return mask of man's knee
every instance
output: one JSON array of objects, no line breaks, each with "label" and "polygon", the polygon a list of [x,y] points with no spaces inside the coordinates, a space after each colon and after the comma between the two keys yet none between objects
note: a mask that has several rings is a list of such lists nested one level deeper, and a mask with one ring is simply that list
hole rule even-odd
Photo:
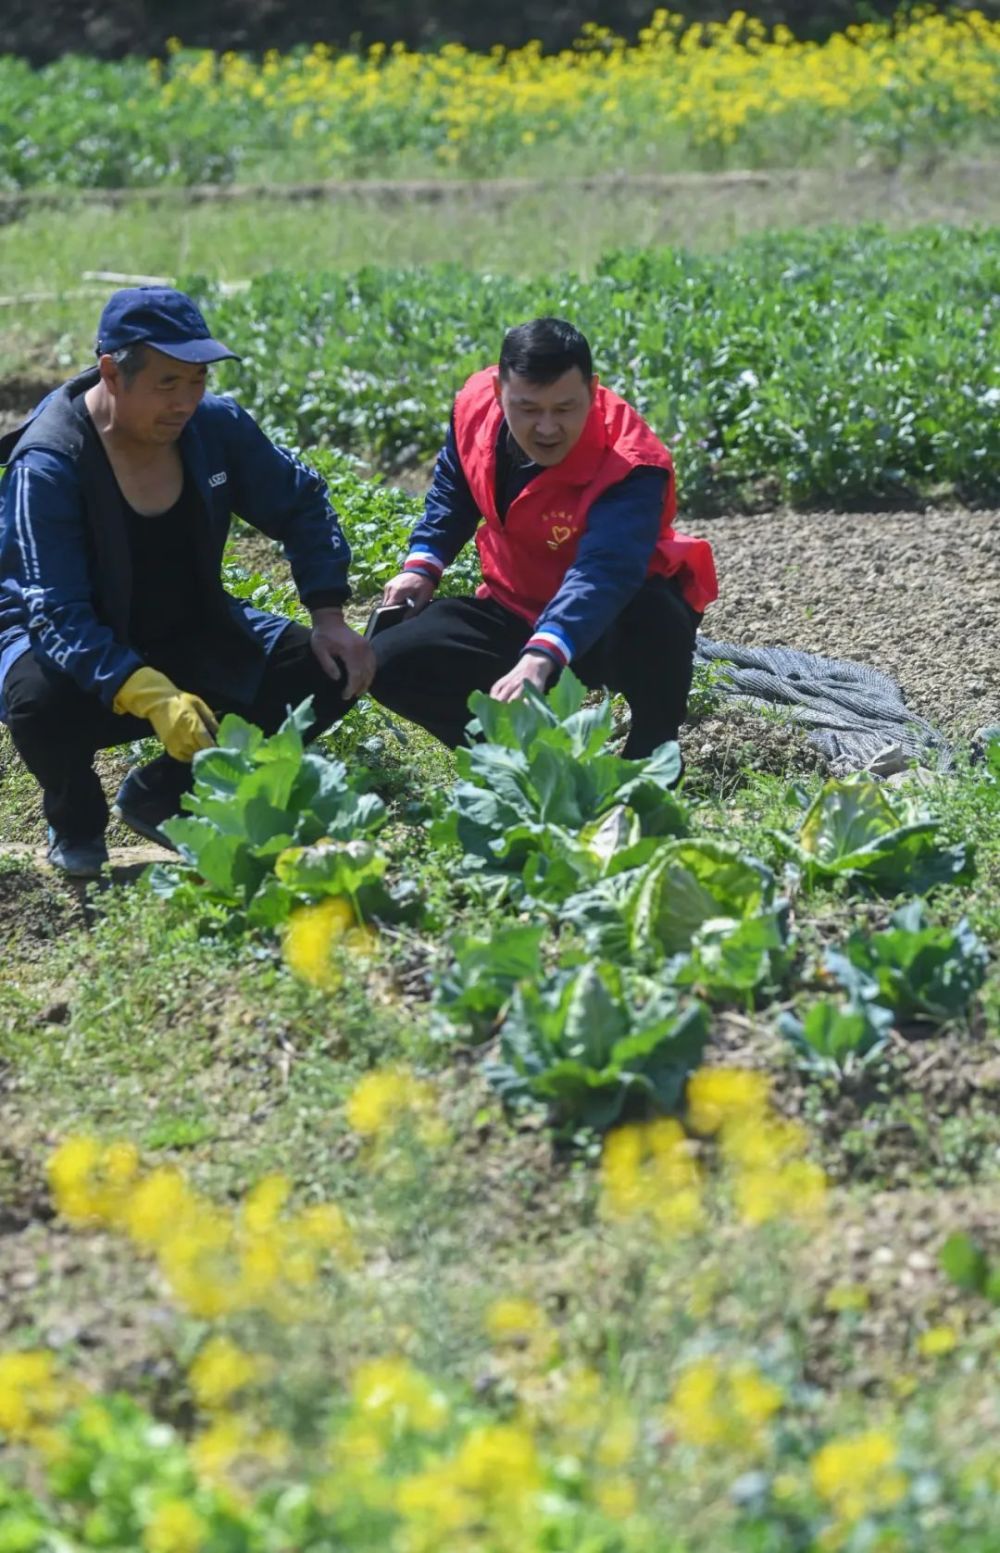
[{"label": "man's knee", "polygon": [[[100,747],[100,734],[108,720],[108,714],[96,696],[85,694],[68,676],[46,668],[28,654],[11,666],[3,687],[7,723],[16,744],[22,736],[38,739],[55,739],[64,743],[94,740],[93,749]],[[130,737],[127,732],[122,734],[122,743]]]},{"label": "man's knee", "polygon": [[672,579],[654,577],[647,580],[619,618],[621,623],[630,633],[653,642],[669,643],[679,649],[688,649],[693,653],[699,617],[686,602],[678,586]]}]

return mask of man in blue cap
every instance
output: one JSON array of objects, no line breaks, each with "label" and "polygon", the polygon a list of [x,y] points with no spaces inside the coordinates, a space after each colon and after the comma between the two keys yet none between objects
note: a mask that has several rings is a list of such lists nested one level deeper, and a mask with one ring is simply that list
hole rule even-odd
[{"label": "man in blue cap", "polygon": [[[101,314],[96,364],[43,400],[26,424],[0,441],[0,463],[8,466],[0,488],[0,711],[20,755],[42,787],[51,862],[73,877],[94,877],[107,860],[104,833],[109,811],[93,764],[96,751],[156,732],[164,755],[126,777],[113,807],[122,820],[141,835],[160,841],[159,825],[179,811],[195,752],[212,744],[219,714],[236,711],[271,733],[291,707],[313,696],[313,737],[343,716],[374,676],[373,649],[343,619],[350,552],[322,479],[269,439],[233,400],[205,392],[209,365],[235,355],[213,337],[192,299],[170,288],[146,287],[116,291]],[[220,581],[223,552],[233,513],[282,543],[301,599],[311,615],[312,630],[228,596]]]}]

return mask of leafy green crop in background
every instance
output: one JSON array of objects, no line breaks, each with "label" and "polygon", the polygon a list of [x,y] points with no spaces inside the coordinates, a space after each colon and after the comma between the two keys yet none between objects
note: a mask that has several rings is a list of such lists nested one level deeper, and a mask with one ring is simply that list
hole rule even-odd
[{"label": "leafy green crop in background", "polygon": [[449,966],[436,980],[436,1006],[452,1026],[465,1026],[474,1042],[484,1040],[491,1034],[499,1014],[521,982],[538,978],[542,970],[541,945],[546,925],[517,923],[500,928],[488,938],[459,935],[451,943],[453,958]]},{"label": "leafy green crop in background", "polygon": [[847,1000],[821,999],[812,1003],[801,1020],[788,1012],[779,1017],[778,1028],[795,1046],[802,1067],[820,1074],[848,1075],[880,1056],[893,1022],[893,1012],[875,1003],[853,997]]},{"label": "leafy green crop in background", "polygon": [[530,284],[503,275],[480,276],[456,265],[402,270],[368,268],[351,275],[270,272],[238,295],[221,296],[207,280],[187,282],[212,308],[213,325],[240,348],[243,361],[225,367],[223,379],[253,412],[306,448],[321,445],[353,451],[389,469],[432,458],[443,441],[453,396],[467,375],[495,360],[506,326],[544,312],[570,318],[589,335],[603,381],[634,403],[675,452],[683,508],[698,512],[776,497],[801,506],[830,501],[839,507],[913,501],[915,493],[950,491],[968,499],[997,499],[1000,476],[1000,234],[930,227],[895,236],[870,228],[776,234],[745,240],[718,257],[655,249],[609,256],[592,280],[569,274]]}]

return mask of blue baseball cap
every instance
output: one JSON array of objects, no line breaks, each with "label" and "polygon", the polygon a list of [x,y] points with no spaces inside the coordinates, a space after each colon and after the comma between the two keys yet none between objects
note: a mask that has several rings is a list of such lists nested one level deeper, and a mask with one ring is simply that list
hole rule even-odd
[{"label": "blue baseball cap", "polygon": [[169,288],[148,286],[118,290],[111,296],[101,315],[96,348],[96,354],[113,353],[130,345],[142,343],[185,363],[205,364],[227,359],[240,359],[237,355],[211,336],[201,312],[187,295]]}]

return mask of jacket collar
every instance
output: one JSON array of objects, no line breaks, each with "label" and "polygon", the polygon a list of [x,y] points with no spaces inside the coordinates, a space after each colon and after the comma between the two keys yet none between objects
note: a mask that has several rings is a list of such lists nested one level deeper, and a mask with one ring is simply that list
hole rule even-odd
[{"label": "jacket collar", "polygon": [[95,366],[83,371],[44,398],[24,423],[0,439],[0,464],[8,462],[32,448],[43,448],[48,451],[65,454],[73,458],[80,457],[86,433],[86,421],[81,412],[83,394],[99,380],[99,369]]}]

